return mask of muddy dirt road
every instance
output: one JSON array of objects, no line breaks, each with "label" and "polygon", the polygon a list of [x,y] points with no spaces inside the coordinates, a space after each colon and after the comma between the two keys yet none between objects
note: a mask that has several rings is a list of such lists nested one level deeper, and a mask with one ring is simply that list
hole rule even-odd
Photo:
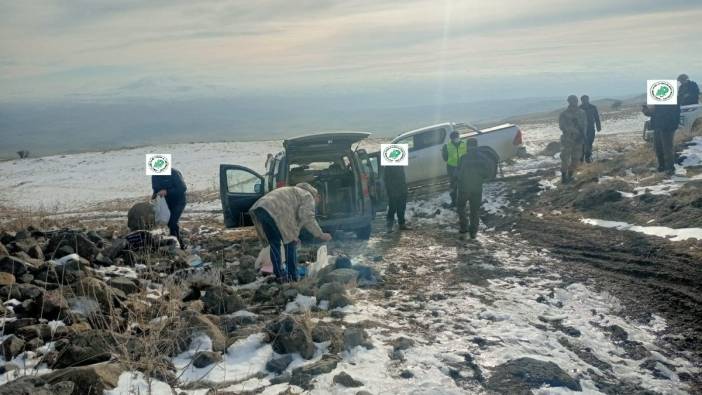
[{"label": "muddy dirt road", "polygon": [[[487,215],[486,228],[473,242],[456,233],[452,212],[440,208],[443,196],[410,205],[416,230],[377,236],[367,243],[339,241],[332,245],[363,263],[376,266],[385,276],[384,286],[366,291],[358,290],[357,303],[344,320],[364,322],[373,329],[374,337],[386,341],[386,349],[376,355],[388,370],[380,373],[368,366],[368,377],[375,377],[378,393],[403,392],[409,385],[449,393],[479,393],[493,389],[503,393],[528,393],[546,384],[594,393],[694,393],[699,390],[698,315],[684,313],[700,306],[699,297],[695,295],[693,263],[690,256],[676,255],[675,262],[661,258],[671,252],[660,246],[657,250],[642,247],[655,245],[655,241],[635,242],[636,236],[609,237],[599,229],[585,226],[569,227],[566,219],[559,226],[542,218],[518,214],[530,211],[524,189],[537,189],[538,178],[527,176],[492,185],[486,189],[486,199],[509,205],[509,196],[520,196],[519,209],[508,210],[505,205],[498,215]],[[397,347],[399,337],[411,339],[413,347]],[[684,263],[690,271],[674,274],[673,265]],[[540,378],[531,383],[519,378],[521,372]],[[364,369],[364,360],[358,360],[354,370]],[[433,206],[432,219],[422,215]],[[365,382],[373,389],[371,378]],[[556,365],[543,365],[545,360]]]}]

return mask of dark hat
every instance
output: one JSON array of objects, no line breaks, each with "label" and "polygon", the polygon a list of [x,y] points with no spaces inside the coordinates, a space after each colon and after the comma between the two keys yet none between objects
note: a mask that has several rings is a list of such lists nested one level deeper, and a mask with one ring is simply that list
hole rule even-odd
[{"label": "dark hat", "polygon": [[456,131],[454,131],[450,133],[450,138],[459,137],[460,137],[460,134]]}]

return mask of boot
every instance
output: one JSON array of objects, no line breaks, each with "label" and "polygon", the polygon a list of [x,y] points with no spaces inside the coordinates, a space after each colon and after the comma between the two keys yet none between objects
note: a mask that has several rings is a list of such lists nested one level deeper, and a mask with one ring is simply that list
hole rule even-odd
[{"label": "boot", "polygon": [[392,233],[394,225],[394,221],[387,221],[386,224],[386,232],[388,233]]},{"label": "boot", "polygon": [[404,223],[401,224],[399,224],[399,230],[411,230],[413,229]]}]

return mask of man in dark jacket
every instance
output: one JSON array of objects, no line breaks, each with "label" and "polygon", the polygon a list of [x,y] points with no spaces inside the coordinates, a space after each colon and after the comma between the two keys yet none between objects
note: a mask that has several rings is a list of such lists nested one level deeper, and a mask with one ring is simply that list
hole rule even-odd
[{"label": "man in dark jacket", "polygon": [[182,175],[179,171],[173,168],[170,175],[156,175],[152,176],[152,191],[153,189],[152,200],[159,196],[164,197],[168,206],[170,213],[170,218],[168,224],[170,235],[174,236],[177,238],[182,249],[185,249],[185,245],[181,237],[178,223],[186,204],[186,192],[187,188]]},{"label": "man in dark jacket", "polygon": [[696,104],[699,104],[699,99],[700,91],[698,86],[695,82],[690,80],[686,74],[681,74],[677,79],[681,84],[678,91],[678,105],[681,106]]},{"label": "man in dark jacket", "polygon": [[654,106],[644,106],[643,111],[645,115],[650,116],[650,129],[654,130],[654,146],[658,164],[658,171],[664,172],[669,175],[674,175],[674,134],[679,125],[680,119],[680,105],[656,105]]},{"label": "man in dark jacket", "polygon": [[405,213],[408,191],[405,174],[403,166],[383,166],[383,180],[385,185],[388,202],[388,210],[386,218],[387,228],[388,233],[393,230],[395,215],[397,216],[398,225],[400,230],[408,230],[409,228],[405,222]]},{"label": "man in dark jacket", "polygon": [[[476,139],[470,138],[467,142],[467,153],[461,157],[457,171],[457,200],[456,205],[459,218],[460,233],[464,233],[469,232],[471,239],[475,238],[477,234],[479,223],[479,214],[482,201],[482,187],[484,182],[489,178],[490,172],[490,159],[478,150],[478,144]],[[465,209],[466,201],[469,205],[470,215],[469,221],[466,221],[466,216]]]},{"label": "man in dark jacket", "polygon": [[582,159],[588,163],[592,163],[592,149],[595,137],[595,133],[601,131],[601,123],[597,107],[589,102],[589,95],[582,95],[580,108],[585,112],[587,120],[585,139]]}]

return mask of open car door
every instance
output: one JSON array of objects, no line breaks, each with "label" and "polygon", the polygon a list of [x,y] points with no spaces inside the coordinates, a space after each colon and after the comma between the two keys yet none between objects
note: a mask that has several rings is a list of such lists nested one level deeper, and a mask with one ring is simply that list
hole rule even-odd
[{"label": "open car door", "polygon": [[251,219],[248,213],[249,210],[257,200],[263,196],[264,192],[264,181],[263,177],[254,171],[242,166],[234,165],[220,164],[220,197],[223,211],[225,228],[233,228],[253,225]]},{"label": "open car door", "polygon": [[367,153],[365,149],[359,149],[356,151],[368,176],[368,183],[369,193],[373,206],[374,211],[376,212],[385,210],[387,202],[384,185],[383,185],[380,173],[380,152]]}]

